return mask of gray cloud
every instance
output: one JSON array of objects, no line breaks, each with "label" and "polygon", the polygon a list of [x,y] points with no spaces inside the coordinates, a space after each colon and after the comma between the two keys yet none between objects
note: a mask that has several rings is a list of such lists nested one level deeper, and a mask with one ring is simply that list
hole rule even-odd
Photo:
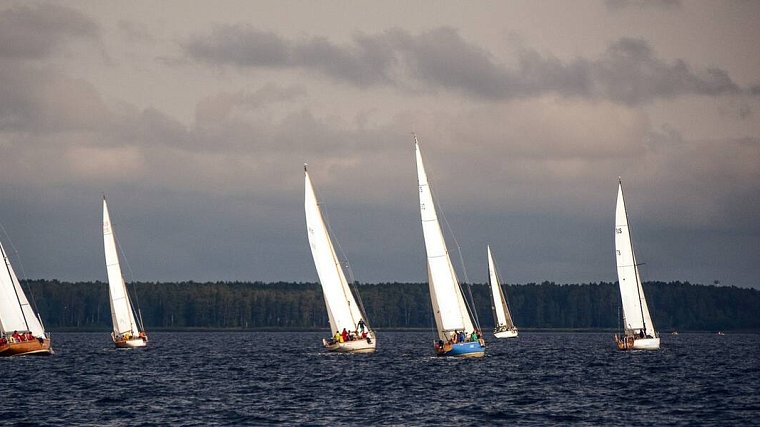
[{"label": "gray cloud", "polygon": [[405,31],[396,29],[372,36],[358,34],[350,45],[336,45],[325,38],[295,41],[285,39],[271,32],[262,32],[250,27],[228,26],[215,29],[208,37],[196,36],[184,44],[185,53],[196,60],[213,64],[234,66],[312,69],[335,80],[363,87],[374,85],[389,85],[404,87],[410,84],[429,90],[447,90],[482,99],[505,100],[555,93],[563,96],[610,100],[628,105],[641,105],[657,99],[693,95],[715,96],[738,93],[742,91],[725,70],[717,68],[695,71],[683,59],[670,62],[658,58],[648,42],[638,39],[622,38],[611,44],[601,56],[595,59],[577,58],[566,62],[525,48],[519,53],[515,67],[508,67],[498,62],[493,54],[463,39],[455,29],[443,27],[414,36]]},{"label": "gray cloud", "polygon": [[34,6],[16,6],[0,11],[0,58],[33,59],[44,57],[54,52],[62,44],[70,40],[80,38],[84,39],[97,37],[99,33],[98,25],[83,13],[73,9],[55,4],[46,4]]},{"label": "gray cloud", "polygon": [[677,9],[681,7],[681,0],[606,0],[605,3],[608,9],[616,11],[618,10],[631,8],[640,9],[650,8],[655,9]]}]

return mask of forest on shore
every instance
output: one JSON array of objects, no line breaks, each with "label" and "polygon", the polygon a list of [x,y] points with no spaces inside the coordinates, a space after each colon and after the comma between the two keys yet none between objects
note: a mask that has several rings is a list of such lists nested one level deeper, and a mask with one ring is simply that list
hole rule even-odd
[{"label": "forest on shore", "polygon": [[[147,330],[219,329],[328,329],[328,321],[320,285],[316,283],[175,282],[171,283],[131,283],[129,287],[133,303],[140,309]],[[699,285],[682,282],[646,282],[644,287],[655,327],[660,331],[760,331],[760,290],[727,286]],[[621,322],[619,313],[620,297],[617,283],[561,284],[546,282],[539,284],[503,285],[516,326],[525,329],[619,329]],[[29,298],[37,306],[47,330],[111,330],[111,319],[107,284],[102,282],[63,282],[55,280],[26,280],[23,284]],[[375,328],[433,328],[433,319],[427,283],[381,283],[357,285],[370,325]],[[470,287],[481,326],[485,331],[493,327],[493,320],[489,286],[473,283]]]}]

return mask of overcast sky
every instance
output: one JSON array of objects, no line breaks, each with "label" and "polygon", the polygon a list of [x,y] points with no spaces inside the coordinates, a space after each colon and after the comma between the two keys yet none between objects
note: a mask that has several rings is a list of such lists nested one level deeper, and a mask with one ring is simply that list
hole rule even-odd
[{"label": "overcast sky", "polygon": [[303,165],[306,161],[334,233],[358,281],[427,281],[411,131],[418,134],[431,185],[465,260],[465,274],[452,235],[446,235],[460,279],[486,281],[486,244],[490,244],[503,279],[507,283],[616,281],[613,226],[618,175],[623,179],[634,244],[644,280],[674,280],[760,287],[760,1],[333,1],[160,1],[56,1],[0,1],[0,224],[0,238],[23,277],[69,280],[105,280],[100,201],[106,193],[116,233],[127,260],[126,279],[149,281],[316,281],[316,273],[308,246],[303,209]]}]

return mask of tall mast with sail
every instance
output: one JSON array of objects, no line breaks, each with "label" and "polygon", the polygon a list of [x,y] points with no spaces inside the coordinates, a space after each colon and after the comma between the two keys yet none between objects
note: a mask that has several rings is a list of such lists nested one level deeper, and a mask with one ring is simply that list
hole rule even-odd
[{"label": "tall mast with sail", "polygon": [[103,197],[103,232],[105,257],[109,286],[109,296],[113,327],[112,338],[115,345],[119,348],[145,347],[148,340],[147,335],[143,329],[138,325],[121,270],[114,234],[105,197]]},{"label": "tall mast with sail", "polygon": [[8,356],[26,354],[53,354],[49,336],[45,331],[41,321],[30,304],[13,269],[4,247],[0,244],[0,252],[3,262],[0,268],[0,356]]},{"label": "tall mast with sail", "polygon": [[513,322],[512,318],[501,284],[500,280],[492,255],[490,245],[487,248],[489,279],[492,296],[492,300],[495,319],[495,323],[494,334],[496,338],[509,338],[518,336],[518,331]]},{"label": "tall mast with sail", "polygon": [[332,337],[328,339],[323,339],[323,344],[328,351],[345,352],[374,352],[376,345],[375,333],[369,327],[367,320],[350,289],[331,239],[329,229],[323,217],[306,165],[304,165],[305,185],[305,201],[304,205],[308,238],[313,258],[322,288],[329,319]]},{"label": "tall mast with sail", "polygon": [[660,340],[651,318],[641,281],[632,242],[628,219],[623,195],[622,180],[619,179],[615,218],[615,236],[616,262],[623,313],[623,331],[622,336],[614,336],[617,345],[620,350],[637,349],[655,350],[660,348]]},{"label": "tall mast with sail", "polygon": [[482,357],[485,352],[485,343],[474,325],[466,303],[448,252],[443,234],[441,230],[426,172],[423,163],[418,140],[414,135],[421,219],[426,250],[429,287],[432,307],[436,323],[438,339],[434,346],[437,355]]}]

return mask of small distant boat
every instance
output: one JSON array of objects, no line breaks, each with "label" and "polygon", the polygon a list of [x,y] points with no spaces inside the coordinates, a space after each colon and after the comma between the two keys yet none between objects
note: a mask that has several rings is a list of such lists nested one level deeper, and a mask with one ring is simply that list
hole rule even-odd
[{"label": "small distant boat", "polygon": [[723,336],[726,334],[724,332],[720,331],[716,334],[718,335]]},{"label": "small distant boat", "polygon": [[[114,234],[105,197],[103,197],[103,229],[105,260],[107,269],[109,285],[109,296],[113,327],[112,340],[117,348],[127,348],[146,347],[148,340],[147,335],[142,325],[142,319],[134,313],[120,266]],[[140,319],[139,325],[137,319]]]},{"label": "small distant boat", "polygon": [[675,331],[671,332],[671,335],[675,336],[679,335],[678,331]]},{"label": "small distant boat", "polygon": [[4,265],[0,270],[0,356],[31,355],[48,355],[53,353],[49,334],[45,331],[41,318],[34,311],[29,302],[13,269],[2,244],[0,242],[0,252],[2,256]]},{"label": "small distant boat", "polygon": [[615,240],[618,278],[622,302],[624,330],[621,335],[615,335],[614,339],[619,350],[656,350],[660,348],[660,339],[655,329],[649,312],[640,277],[630,234],[622,187],[622,180],[619,179],[619,186],[617,199],[615,223]]},{"label": "small distant boat", "polygon": [[487,248],[489,275],[489,279],[492,296],[492,302],[496,326],[494,330],[494,336],[497,338],[510,338],[518,336],[518,331],[513,322],[511,314],[501,284],[497,270],[494,263],[490,247],[490,244]]},{"label": "small distant boat", "polygon": [[483,357],[485,353],[485,342],[474,324],[448,253],[443,234],[441,230],[419,147],[418,138],[414,136],[415,145],[421,218],[427,257],[427,266],[431,301],[439,339],[433,343],[437,356],[474,357]]},{"label": "small distant boat", "polygon": [[376,348],[376,335],[369,327],[366,316],[360,306],[356,302],[337,256],[329,234],[329,230],[322,214],[306,165],[304,165],[305,183],[305,212],[308,237],[314,261],[322,288],[328,314],[331,331],[336,331],[334,336],[328,339],[323,339],[323,345],[328,351],[337,352],[358,352],[363,353],[374,352]]}]

